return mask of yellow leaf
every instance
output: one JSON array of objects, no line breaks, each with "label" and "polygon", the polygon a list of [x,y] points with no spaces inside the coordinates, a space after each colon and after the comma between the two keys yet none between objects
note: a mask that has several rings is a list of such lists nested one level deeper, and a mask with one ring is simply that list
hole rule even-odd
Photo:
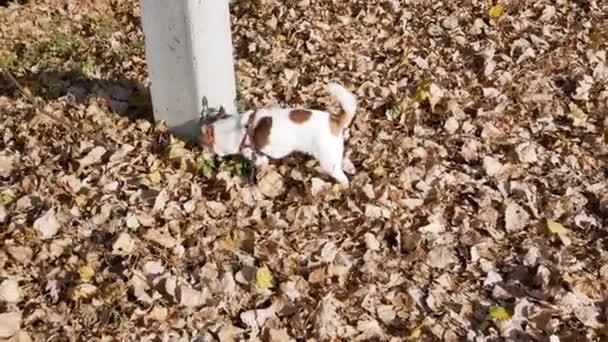
[{"label": "yellow leaf", "polygon": [[32,96],[32,92],[31,91],[28,87],[24,86],[23,90],[26,95],[28,96]]},{"label": "yellow leaf", "polygon": [[153,185],[159,184],[161,182],[162,178],[162,177],[159,171],[156,171],[146,174],[145,178]]},{"label": "yellow leaf", "polygon": [[97,289],[94,285],[88,284],[78,284],[74,289],[72,293],[72,298],[73,300],[77,300],[87,298],[93,295],[97,290]]},{"label": "yellow leaf", "polygon": [[570,102],[569,105],[569,109],[571,113],[574,117],[582,118],[586,116],[586,115],[584,112],[579,106],[572,102]]},{"label": "yellow leaf", "polygon": [[95,131],[95,128],[91,124],[87,122],[83,122],[82,125],[82,127],[83,131],[87,132],[87,133]]},{"label": "yellow leaf", "polygon": [[8,205],[12,203],[16,200],[16,197],[14,195],[7,193],[3,193],[1,194],[0,195],[0,203],[5,204],[3,205]]},{"label": "yellow leaf", "polygon": [[491,318],[498,320],[508,320],[512,317],[510,313],[502,306],[498,305],[493,305],[495,306],[490,307],[488,313]]},{"label": "yellow leaf", "polygon": [[380,177],[384,177],[386,175],[386,171],[382,166],[378,166],[373,170],[373,174],[376,176]]},{"label": "yellow leaf", "polygon": [[169,159],[172,160],[180,160],[187,156],[188,152],[185,148],[185,143],[182,141],[175,139],[172,136],[171,139],[169,151]]},{"label": "yellow leaf", "polygon": [[236,249],[238,241],[231,236],[231,234],[227,234],[224,238],[225,239],[221,240],[220,247],[221,248],[228,251],[232,251]]},{"label": "yellow leaf", "polygon": [[421,335],[422,331],[422,328],[423,324],[421,324],[416,327],[416,328],[413,329],[408,338],[408,340],[414,340],[418,339]]},{"label": "yellow leaf", "polygon": [[78,195],[74,200],[76,204],[80,207],[83,207],[87,205],[89,199],[86,196],[82,195]]},{"label": "yellow leaf", "polygon": [[117,281],[115,282],[105,286],[105,288],[103,288],[103,294],[106,299],[109,300],[113,301],[121,297],[125,294],[126,289],[123,282],[121,281]]},{"label": "yellow leaf", "polygon": [[87,265],[84,266],[83,266],[79,269],[79,273],[82,281],[87,282],[88,282],[94,277],[95,273],[94,269],[91,267]]},{"label": "yellow leaf", "polygon": [[273,276],[270,270],[265,266],[263,267],[258,269],[256,273],[256,285],[258,288],[265,289],[272,288],[274,285],[274,281]]},{"label": "yellow leaf", "polygon": [[550,233],[557,234],[559,235],[567,233],[567,229],[561,224],[553,220],[549,219],[547,219],[547,227]]},{"label": "yellow leaf", "polygon": [[428,90],[429,86],[429,82],[422,82],[417,88],[414,97],[414,101],[418,102],[422,102],[430,98],[430,94]]},{"label": "yellow leaf", "polygon": [[495,4],[497,5],[492,6],[489,11],[489,16],[492,18],[496,19],[502,16],[504,12],[504,6],[500,4]]}]

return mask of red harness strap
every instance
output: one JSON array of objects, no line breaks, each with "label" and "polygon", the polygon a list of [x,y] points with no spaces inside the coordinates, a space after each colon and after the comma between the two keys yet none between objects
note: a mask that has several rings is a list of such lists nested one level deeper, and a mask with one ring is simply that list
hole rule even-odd
[{"label": "red harness strap", "polygon": [[[254,133],[255,129],[254,123],[257,112],[253,112],[249,117],[246,126],[246,130],[245,134],[244,134],[239,146],[239,150],[241,153],[244,148],[248,147],[252,149],[254,156],[257,152],[257,150],[253,142]],[[249,138],[249,143],[247,143],[246,144],[248,136]]]},{"label": "red harness strap", "polygon": [[[243,149],[249,147],[252,151],[252,157],[254,164],[258,155],[263,155],[270,158],[267,154],[262,151],[258,150],[254,143],[255,127],[254,123],[257,115],[257,111],[249,116],[246,127],[246,131],[243,137],[239,146],[239,150],[242,154]],[[249,136],[249,141],[247,144],[247,139]]]}]

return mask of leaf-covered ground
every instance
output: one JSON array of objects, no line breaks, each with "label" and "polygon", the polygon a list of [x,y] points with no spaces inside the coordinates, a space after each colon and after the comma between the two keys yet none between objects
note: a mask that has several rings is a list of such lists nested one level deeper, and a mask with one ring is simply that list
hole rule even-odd
[{"label": "leaf-covered ground", "polygon": [[420,1],[238,0],[231,5],[240,109],[277,104],[335,108],[322,89],[329,80],[342,81],[359,96],[360,108],[349,133],[345,164],[353,184],[347,189],[336,188],[310,157],[293,156],[259,172],[257,184],[249,181],[239,160],[210,164],[196,147],[180,145],[162,125],[152,125],[138,1],[45,1],[0,7],[0,60],[50,111],[103,138],[115,150],[107,150],[41,115],[4,79],[0,85],[0,338],[22,341],[112,340],[163,341],[301,340],[382,341],[599,341],[607,339],[608,293],[608,2],[601,0]]}]

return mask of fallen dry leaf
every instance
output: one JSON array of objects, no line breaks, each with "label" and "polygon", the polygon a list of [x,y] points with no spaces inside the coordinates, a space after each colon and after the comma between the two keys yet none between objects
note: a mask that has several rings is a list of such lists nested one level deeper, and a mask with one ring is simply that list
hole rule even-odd
[{"label": "fallen dry leaf", "polygon": [[40,217],[35,221],[33,226],[41,235],[42,239],[49,239],[55,236],[59,232],[61,225],[57,219],[55,215],[55,209],[49,209],[45,214]]},{"label": "fallen dry leaf", "polygon": [[[566,340],[572,337],[596,342],[605,338],[606,226],[608,191],[604,161],[608,158],[608,74],[605,25],[606,1],[464,2],[383,1],[230,1],[231,27],[239,113],[271,106],[322,109],[338,114],[340,107],[323,89],[328,79],[343,83],[357,95],[358,111],[344,134],[343,166],[351,185],[343,189],[323,173],[316,158],[300,153],[273,161],[248,180],[244,165],[230,156],[218,158],[175,137],[165,123],[154,119],[141,6],[135,1],[51,2],[20,1],[0,6],[0,63],[18,79],[45,109],[103,140],[114,153],[56,122],[44,118],[10,83],[0,82],[0,261],[0,282],[15,280],[21,292],[18,303],[0,302],[2,314],[23,310],[23,322],[10,333],[37,341],[67,333],[67,339],[83,336],[90,340],[342,340],[423,341]],[[506,310],[511,319],[494,319],[485,311],[496,304]],[[562,226],[548,229],[547,217]]]},{"label": "fallen dry leaf", "polygon": [[14,335],[19,331],[21,324],[22,318],[20,313],[14,312],[8,312],[0,314],[0,338],[9,338]]},{"label": "fallen dry leaf", "polygon": [[104,147],[98,146],[92,149],[86,156],[78,160],[79,163],[81,167],[85,167],[93,165],[99,163],[107,151]]},{"label": "fallen dry leaf", "polygon": [[280,195],[284,192],[284,188],[283,177],[276,171],[272,170],[263,176],[263,177],[258,183],[258,187],[261,193],[268,197],[272,198],[276,197]]},{"label": "fallen dry leaf", "polygon": [[17,281],[11,278],[3,280],[0,284],[0,301],[7,302],[5,303],[15,304],[21,301],[22,297],[22,292]]}]

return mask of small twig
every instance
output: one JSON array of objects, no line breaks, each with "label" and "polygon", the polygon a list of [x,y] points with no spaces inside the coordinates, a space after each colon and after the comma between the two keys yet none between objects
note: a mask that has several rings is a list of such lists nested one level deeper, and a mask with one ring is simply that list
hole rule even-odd
[{"label": "small twig", "polygon": [[40,106],[32,94],[29,93],[12,75],[8,70],[4,70],[5,77],[9,79],[17,88],[21,94],[25,96],[38,111],[50,118],[63,125],[79,133],[87,138],[104,147],[108,151],[114,151],[114,148],[110,147],[108,144],[94,136],[82,130],[74,125],[63,119],[49,112]]}]

